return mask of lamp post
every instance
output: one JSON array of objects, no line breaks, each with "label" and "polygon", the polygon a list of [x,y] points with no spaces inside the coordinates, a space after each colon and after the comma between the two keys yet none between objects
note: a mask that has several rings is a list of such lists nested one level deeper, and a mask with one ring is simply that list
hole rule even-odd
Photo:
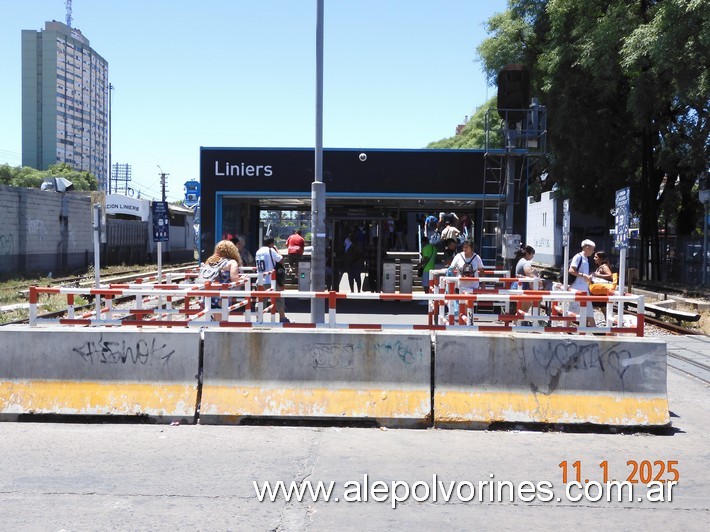
[{"label": "lamp post", "polygon": [[[317,0],[316,43],[316,103],[315,174],[311,192],[312,241],[313,249],[311,259],[311,277],[310,282],[312,291],[323,291],[325,287],[325,257],[326,243],[325,220],[325,185],[323,181],[322,161],[323,161],[322,133],[323,111],[323,16],[324,4],[323,0]],[[313,298],[311,302],[311,323],[324,323],[324,313],[325,303],[323,299]]]}]

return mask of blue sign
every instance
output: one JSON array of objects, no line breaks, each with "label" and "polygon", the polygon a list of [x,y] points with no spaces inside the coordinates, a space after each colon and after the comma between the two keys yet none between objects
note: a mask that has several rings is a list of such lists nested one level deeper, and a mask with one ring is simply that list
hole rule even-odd
[{"label": "blue sign", "polygon": [[569,244],[570,228],[571,224],[570,213],[570,206],[569,199],[565,199],[563,202],[563,235],[562,233],[563,241],[562,239],[563,246],[568,246]]},{"label": "blue sign", "polygon": [[167,202],[162,202],[154,201],[152,205],[153,235],[153,242],[165,242],[169,241],[169,215]]},{"label": "blue sign", "polygon": [[615,229],[614,244],[616,249],[628,249],[630,212],[629,206],[630,202],[630,189],[627,187],[616,191],[615,206]]}]

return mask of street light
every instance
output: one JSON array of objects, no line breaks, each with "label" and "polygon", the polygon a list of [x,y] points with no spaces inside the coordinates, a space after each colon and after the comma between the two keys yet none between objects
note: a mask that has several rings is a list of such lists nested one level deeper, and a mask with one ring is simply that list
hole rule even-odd
[{"label": "street light", "polygon": [[[323,16],[324,4],[323,0],[317,0],[316,43],[316,103],[315,174],[311,194],[311,211],[313,232],[312,243],[313,247],[310,284],[312,291],[323,291],[325,287],[325,258],[326,244],[325,221],[325,185],[323,181],[322,163],[323,159],[322,137],[323,113]],[[324,323],[324,316],[325,300],[314,297],[311,301],[311,323]]]}]

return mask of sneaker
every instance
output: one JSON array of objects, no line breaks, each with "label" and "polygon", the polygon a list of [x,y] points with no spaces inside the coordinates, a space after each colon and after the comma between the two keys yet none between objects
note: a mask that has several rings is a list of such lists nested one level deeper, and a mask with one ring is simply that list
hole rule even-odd
[{"label": "sneaker", "polygon": [[287,318],[285,317],[279,320],[281,321],[279,322],[284,323],[290,323],[290,320]]}]

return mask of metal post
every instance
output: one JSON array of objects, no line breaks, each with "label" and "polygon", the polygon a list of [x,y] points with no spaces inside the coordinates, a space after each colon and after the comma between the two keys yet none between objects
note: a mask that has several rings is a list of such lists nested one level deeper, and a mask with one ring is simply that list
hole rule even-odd
[{"label": "metal post", "polygon": [[515,129],[506,129],[506,192],[505,197],[506,209],[504,234],[513,234],[514,195],[515,191],[515,160],[512,153],[515,146],[514,141]]},{"label": "metal post", "polygon": [[[100,288],[100,224],[101,220],[100,213],[101,204],[94,204],[93,220],[94,240],[94,260],[95,282],[95,288]],[[101,301],[101,296],[97,294],[95,297],[95,307],[96,319],[100,319]]]},{"label": "metal post", "polygon": [[569,264],[568,266],[569,258],[569,245],[564,245],[563,271],[563,284],[564,290],[568,290],[569,272]]},{"label": "metal post", "polygon": [[[114,90],[114,86],[109,82],[109,105],[108,110],[109,116],[108,139],[108,177],[107,188],[108,194],[111,194],[111,170],[112,154],[111,150],[112,140],[112,91]],[[104,187],[105,192],[107,187]]]},{"label": "metal post", "polygon": [[162,241],[158,241],[156,244],[157,254],[157,284],[160,284],[162,280]]},{"label": "metal post", "polygon": [[[623,246],[619,251],[619,279],[617,287],[618,293],[623,296],[625,293],[626,262],[627,248]],[[623,327],[624,302],[619,302],[618,307],[618,319],[617,324],[619,327]],[[640,313],[638,319],[642,319]]]},{"label": "metal post", "polygon": [[[316,43],[316,104],[315,173],[311,197],[312,201],[311,208],[312,226],[313,230],[312,243],[313,247],[311,271],[311,291],[323,291],[325,287],[325,254],[326,244],[325,211],[326,207],[322,165],[323,161],[323,149],[322,145],[323,129],[323,23],[324,0],[317,0]],[[325,303],[323,299],[312,298],[311,303],[311,323],[323,323]]]}]

